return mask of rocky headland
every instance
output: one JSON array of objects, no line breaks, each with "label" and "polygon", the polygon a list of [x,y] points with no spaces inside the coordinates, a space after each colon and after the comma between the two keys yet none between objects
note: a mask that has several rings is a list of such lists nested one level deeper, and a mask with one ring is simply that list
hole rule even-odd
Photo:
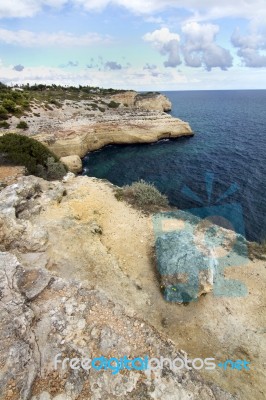
[{"label": "rocky headland", "polygon": [[[109,96],[94,95],[90,100],[65,100],[60,102],[60,106],[46,105],[37,100],[31,102],[32,112],[20,118],[20,121],[25,121],[29,128],[22,133],[35,138],[44,144],[59,157],[77,156],[81,158],[85,156],[87,152],[96,150],[110,144],[150,143],[166,138],[174,138],[194,135],[188,123],[173,117],[165,112],[171,110],[171,102],[163,95],[155,93],[141,94],[133,91],[129,91]],[[9,120],[10,126],[8,130],[3,130],[0,134],[6,132],[22,132],[16,128],[19,119],[14,116]],[[72,168],[73,160],[64,159],[65,162],[72,172],[77,172],[77,167]]]}]

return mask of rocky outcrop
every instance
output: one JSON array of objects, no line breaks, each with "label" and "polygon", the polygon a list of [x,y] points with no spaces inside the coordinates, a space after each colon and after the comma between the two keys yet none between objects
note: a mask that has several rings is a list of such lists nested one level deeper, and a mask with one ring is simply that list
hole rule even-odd
[{"label": "rocky outcrop", "polygon": [[[0,254],[1,322],[0,330],[1,350],[0,398],[7,400],[63,400],[93,400],[122,398],[137,399],[161,399],[172,398],[213,400],[218,392],[221,400],[230,400],[234,398],[215,385],[206,384],[195,372],[175,370],[166,365],[152,373],[147,371],[125,369],[123,373],[111,374],[112,371],[64,367],[55,365],[56,355],[60,355],[59,359],[93,357],[101,356],[118,358],[130,355],[130,359],[138,357],[161,357],[184,360],[186,356],[184,352],[178,352],[173,342],[162,338],[154,328],[136,315],[135,311],[110,298],[106,293],[74,278],[63,279],[46,270],[58,263],[68,262],[68,256],[57,260],[56,254],[52,255],[46,245],[48,238],[47,233],[52,229],[57,237],[57,250],[67,252],[52,214],[41,224],[34,211],[32,222],[27,225],[29,215],[24,212],[30,208],[35,209],[39,205],[45,214],[51,206],[58,206],[62,192],[60,183],[50,183],[32,177],[28,177],[1,192],[1,199],[6,205],[6,210],[2,207],[1,212],[6,220],[2,227],[4,237]],[[95,251],[99,254],[101,245],[97,236],[103,232],[94,221],[82,221],[80,216],[76,220],[71,215],[63,217],[61,229],[68,230],[72,244],[75,236],[84,231],[89,241],[93,238],[96,243],[90,251],[90,258],[86,257],[87,267],[92,269],[92,258]],[[23,226],[24,237],[38,238],[40,227],[47,240],[29,248],[24,246],[25,239],[14,230],[16,246],[12,244],[12,240],[5,240],[11,235],[9,224],[16,226]],[[90,244],[81,241],[76,254],[90,250]],[[76,185],[72,174],[64,180],[69,184]],[[95,271],[101,281],[101,270],[97,267]],[[114,271],[110,257],[108,268]],[[77,233],[72,238],[71,231]],[[98,258],[98,267],[102,262]],[[18,246],[20,240],[23,245]]]},{"label": "rocky outcrop", "polygon": [[[62,368],[62,366],[55,368],[54,363],[57,355],[59,360],[75,358],[80,360],[86,357],[91,358],[100,354],[105,357],[123,358],[126,353],[131,355],[131,359],[153,355],[159,358],[161,354],[171,359],[185,359],[184,354],[176,352],[175,346],[169,341],[164,340],[147,324],[133,316],[127,315],[123,308],[109,299],[101,291],[90,289],[74,281],[67,282],[61,278],[48,276],[44,281],[40,271],[35,269],[25,270],[14,256],[9,253],[0,253],[0,284],[3,289],[1,307],[1,364],[6,367],[0,377],[0,397],[7,400],[38,400],[89,399],[93,400],[122,398],[137,399],[135,398],[158,399],[175,398],[211,400],[215,398],[216,393],[220,394],[219,400],[229,400],[234,398],[215,386],[204,383],[195,373],[175,371],[175,375],[167,365],[152,375],[147,372],[125,370],[123,374],[112,375],[110,371]],[[31,287],[34,297],[25,292],[24,286]]]},{"label": "rocky outcrop", "polygon": [[224,278],[224,269],[248,264],[248,248],[247,243],[244,237],[234,232],[215,225],[207,219],[203,220],[196,216],[180,210],[180,211],[160,213],[154,216],[154,221],[156,236],[156,249],[157,267],[161,282],[165,299],[170,302],[187,303],[197,300],[201,295],[209,293],[214,290],[215,295],[242,296],[246,296],[246,288],[242,286],[240,281],[229,280]]},{"label": "rocky outcrop", "polygon": [[74,173],[78,173],[82,171],[82,162],[79,156],[77,155],[72,155],[70,156],[62,157],[60,158],[60,162],[61,162],[66,166],[69,171]]},{"label": "rocky outcrop", "polygon": [[183,136],[191,136],[193,133],[188,123],[182,121],[164,113],[143,111],[134,111],[125,109],[112,112],[96,117],[92,121],[79,118],[77,121],[72,120],[70,124],[65,124],[63,129],[49,133],[35,135],[34,138],[45,144],[59,157],[65,157],[71,155],[77,155],[83,158],[87,152],[99,149],[106,145],[113,144],[150,143],[167,138],[175,138]]},{"label": "rocky outcrop", "polygon": [[[154,247],[155,239],[151,217],[143,215],[115,197],[113,186],[107,182],[87,177],[76,177],[70,173],[60,182],[48,182],[31,176],[20,178],[17,183],[0,191],[1,245],[0,252],[0,335],[1,343],[0,366],[0,398],[7,400],[61,400],[114,399],[118,398],[141,399],[234,399],[263,399],[264,315],[262,311],[264,301],[265,261],[255,262],[241,268],[240,277],[249,287],[250,295],[244,298],[222,298],[209,294],[185,307],[163,300],[155,271]],[[125,370],[113,376],[110,371],[54,368],[54,356],[60,353],[65,357],[99,356],[112,357],[148,357],[180,358],[213,357],[218,361],[245,359],[251,362],[251,371],[233,371],[235,379],[228,379],[228,371],[199,371],[183,369],[172,371],[166,363],[163,369],[154,372]],[[172,241],[171,246],[177,250],[185,244]],[[171,230],[171,221],[167,221],[165,229]],[[236,277],[239,272],[237,267],[232,276]],[[178,219],[177,226],[183,224]],[[192,226],[187,218],[188,227]]]},{"label": "rocky outcrop", "polygon": [[150,93],[146,94],[138,94],[135,99],[134,105],[139,108],[152,111],[153,110],[161,111],[168,112],[166,111],[171,111],[172,105],[169,99],[165,96],[161,94],[157,93]]},{"label": "rocky outcrop", "polygon": [[[183,136],[192,136],[193,132],[189,124],[164,112],[171,110],[171,103],[165,96],[157,93],[139,94],[133,91],[129,91],[110,96],[101,97],[96,95],[89,100],[81,100],[77,102],[69,100],[64,101],[59,108],[52,108],[47,109],[42,105],[34,103],[34,113],[23,117],[29,128],[24,133],[42,142],[60,158],[71,156],[84,157],[87,152],[97,150],[106,145],[113,144],[151,143],[166,138],[177,138]],[[21,133],[16,127],[18,118],[13,116],[10,122],[10,132]],[[77,172],[80,164],[66,159],[71,171]],[[7,132],[1,131],[0,136]]]},{"label": "rocky outcrop", "polygon": [[126,106],[135,107],[145,110],[152,111],[170,111],[172,107],[170,100],[166,96],[159,93],[154,92],[142,93],[140,94],[136,92],[132,91],[128,91],[117,94],[112,97],[115,101],[121,103]]},{"label": "rocky outcrop", "polygon": [[135,100],[138,93],[134,91],[126,91],[113,95],[112,97],[113,101],[117,102],[127,107],[134,107],[135,105]]}]

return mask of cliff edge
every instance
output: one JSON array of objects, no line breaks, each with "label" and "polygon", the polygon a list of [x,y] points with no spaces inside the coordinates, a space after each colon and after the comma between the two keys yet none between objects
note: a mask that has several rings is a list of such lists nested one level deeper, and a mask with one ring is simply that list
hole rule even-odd
[{"label": "cliff edge", "polygon": [[[263,342],[265,261],[254,260],[241,268],[241,279],[249,289],[249,296],[244,298],[219,298],[209,294],[186,306],[165,302],[161,294],[155,270],[154,248],[155,240],[151,218],[116,199],[113,184],[97,179],[68,174],[62,182],[48,182],[32,176],[19,178],[17,183],[0,190],[0,261],[1,315],[0,398],[7,400],[99,400],[104,398],[157,399],[247,400],[251,398],[264,399],[263,355],[265,350]],[[133,357],[198,358],[213,357],[218,360],[247,358],[251,363],[251,371],[192,371],[184,369],[172,371],[167,365],[161,370],[151,372],[125,370],[113,376],[110,371],[82,370],[68,368],[55,370],[53,361],[57,353],[65,357],[119,357],[128,356]],[[239,278],[239,268],[229,272],[229,276]]]},{"label": "cliff edge", "polygon": [[[133,91],[129,91],[111,95],[92,95],[86,100],[64,100],[58,101],[54,99],[52,105],[35,100],[30,103],[32,111],[19,119],[28,125],[28,129],[24,130],[23,134],[29,135],[42,142],[59,157],[77,156],[84,157],[87,152],[97,150],[106,145],[113,144],[150,143],[166,138],[175,138],[183,136],[192,136],[193,132],[189,124],[164,112],[171,110],[171,102],[163,95],[156,93],[140,94]],[[8,122],[11,128],[0,131],[0,135],[6,132],[22,132],[16,127],[19,120],[15,115]],[[73,172],[78,167],[74,166]]]}]

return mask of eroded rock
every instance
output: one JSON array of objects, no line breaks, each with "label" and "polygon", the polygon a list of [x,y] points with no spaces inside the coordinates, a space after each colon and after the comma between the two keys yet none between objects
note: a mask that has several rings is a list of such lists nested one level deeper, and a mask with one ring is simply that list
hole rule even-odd
[{"label": "eroded rock", "polygon": [[71,172],[76,173],[74,174],[81,172],[82,170],[82,162],[79,156],[77,155],[70,155],[72,156],[61,157],[60,160],[68,169]]},{"label": "eroded rock", "polygon": [[[126,351],[132,358],[146,355],[158,357],[162,354],[173,359],[178,356],[182,358],[182,354],[177,353],[173,344],[164,340],[146,323],[138,325],[133,317],[127,316],[124,309],[117,306],[100,291],[90,289],[74,281],[62,283],[60,278],[54,277],[51,285],[39,286],[41,278],[47,274],[43,271],[25,271],[14,256],[9,253],[0,253],[0,284],[2,296],[0,305],[2,318],[0,333],[2,348],[0,362],[4,367],[0,376],[0,397],[9,400],[56,400],[60,399],[75,400],[91,399],[96,400],[105,398],[114,399],[118,397],[156,399],[178,398],[183,399],[197,399],[214,400],[214,394],[212,388],[198,379],[195,373],[175,371],[174,375],[166,366],[152,375],[146,371],[131,371],[125,370],[120,374],[112,374],[111,371],[91,369],[87,371],[82,369],[62,368],[63,358],[97,357],[99,353],[109,357],[123,357]],[[99,330],[100,335],[91,336],[91,328]],[[59,366],[55,368],[54,359],[59,353]],[[234,398],[222,391],[224,399],[229,400]],[[34,296],[29,282],[33,279]],[[103,326],[104,321],[108,321],[108,325]]]}]

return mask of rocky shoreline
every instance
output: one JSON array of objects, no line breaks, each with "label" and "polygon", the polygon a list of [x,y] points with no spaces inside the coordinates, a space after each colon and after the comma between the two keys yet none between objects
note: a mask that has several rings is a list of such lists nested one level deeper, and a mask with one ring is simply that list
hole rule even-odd
[{"label": "rocky shoreline", "polygon": [[[33,103],[31,105],[34,112],[21,118],[30,127],[22,133],[32,137],[44,144],[60,158],[71,156],[82,158],[90,151],[97,150],[109,144],[123,144],[150,143],[167,138],[177,138],[183,136],[192,136],[193,132],[188,123],[173,117],[165,112],[171,110],[171,102],[163,95],[155,93],[141,95],[133,91],[102,97],[95,95],[91,101],[83,101],[65,100],[59,108],[46,109],[43,104]],[[15,116],[11,118],[9,131],[3,129],[0,133],[9,132],[20,132],[16,127],[18,120]],[[72,168],[73,162],[65,158],[65,162],[72,172],[77,172],[77,167]]]},{"label": "rocky shoreline", "polygon": [[156,111],[150,111],[122,109],[110,112],[105,112],[105,115],[95,116],[91,121],[81,117],[75,120],[68,121],[59,129],[52,133],[47,132],[35,135],[34,138],[42,142],[59,157],[63,157],[71,155],[85,156],[87,152],[97,150],[107,145],[112,144],[150,143],[167,138],[175,138],[183,136],[192,136],[193,132],[188,124],[165,113]]}]

